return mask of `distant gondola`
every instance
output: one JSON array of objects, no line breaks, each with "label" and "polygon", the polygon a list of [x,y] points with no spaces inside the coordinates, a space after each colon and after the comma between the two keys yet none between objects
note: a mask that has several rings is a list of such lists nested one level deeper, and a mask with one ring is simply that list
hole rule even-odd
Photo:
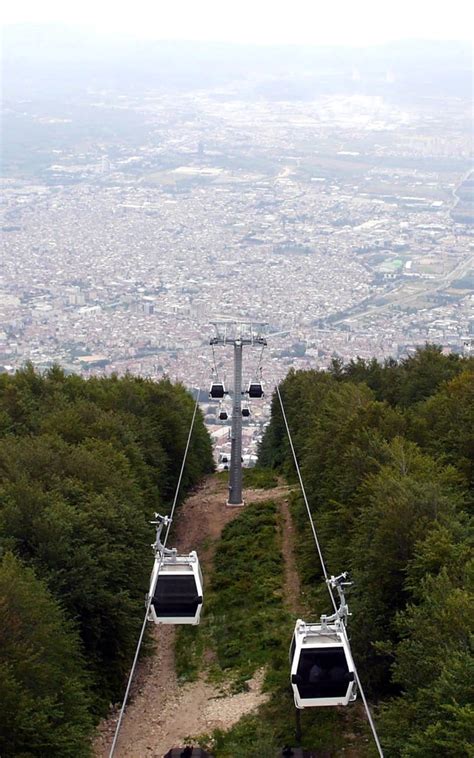
[{"label": "distant gondola", "polygon": [[261,399],[264,395],[263,387],[261,382],[257,381],[253,381],[249,383],[247,392],[248,396],[253,399]]},{"label": "distant gondola", "polygon": [[221,399],[225,397],[226,392],[224,384],[221,382],[213,382],[210,387],[209,396],[210,399]]}]

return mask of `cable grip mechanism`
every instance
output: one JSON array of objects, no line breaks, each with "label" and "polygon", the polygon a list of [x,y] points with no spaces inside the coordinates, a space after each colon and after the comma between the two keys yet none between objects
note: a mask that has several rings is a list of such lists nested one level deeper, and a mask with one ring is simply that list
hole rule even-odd
[{"label": "cable grip mechanism", "polygon": [[150,523],[156,526],[156,537],[155,541],[151,546],[155,554],[155,556],[159,554],[169,556],[176,559],[177,553],[177,548],[167,549],[161,540],[161,534],[164,527],[168,527],[172,522],[172,518],[155,513],[154,518]]},{"label": "cable grip mechanism", "polygon": [[344,588],[352,586],[353,582],[347,580],[348,576],[348,572],[344,572],[337,576],[331,575],[326,581],[331,590],[336,590],[339,597],[339,607],[334,614],[328,616],[325,614],[321,615],[321,625],[323,629],[327,629],[327,624],[336,624],[336,626],[345,625],[349,616],[352,615],[349,610],[344,593]]}]

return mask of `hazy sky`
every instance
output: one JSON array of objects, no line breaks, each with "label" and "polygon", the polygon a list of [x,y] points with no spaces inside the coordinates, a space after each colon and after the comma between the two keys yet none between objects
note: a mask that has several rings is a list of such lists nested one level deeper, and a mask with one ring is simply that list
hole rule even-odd
[{"label": "hazy sky", "polygon": [[238,42],[277,43],[315,43],[363,45],[401,39],[419,38],[428,39],[472,39],[474,21],[473,0],[334,0],[211,0],[82,0],[14,0],[4,3],[0,15],[3,24],[28,22],[39,23],[59,22],[92,26],[101,31],[131,33],[135,36],[162,39],[216,40]]}]

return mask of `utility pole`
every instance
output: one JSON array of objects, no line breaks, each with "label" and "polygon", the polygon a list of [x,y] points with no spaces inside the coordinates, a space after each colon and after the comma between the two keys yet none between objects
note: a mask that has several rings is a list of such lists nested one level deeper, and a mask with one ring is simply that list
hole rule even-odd
[{"label": "utility pole", "polygon": [[229,493],[227,506],[244,506],[242,495],[242,394],[242,378],[243,346],[266,346],[266,339],[262,336],[261,331],[266,324],[247,321],[225,321],[212,322],[217,335],[210,340],[210,345],[231,345],[234,349],[234,371],[231,434],[231,458],[229,470]]}]

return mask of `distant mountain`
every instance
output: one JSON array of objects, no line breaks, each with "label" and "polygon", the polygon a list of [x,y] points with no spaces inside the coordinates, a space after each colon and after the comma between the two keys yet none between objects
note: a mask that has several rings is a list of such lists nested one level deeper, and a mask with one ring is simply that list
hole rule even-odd
[{"label": "distant mountain", "polygon": [[301,99],[323,92],[347,92],[356,88],[366,94],[387,94],[391,97],[451,95],[470,98],[471,92],[471,51],[468,42],[442,42],[414,41],[362,48],[310,46],[265,46],[216,43],[137,40],[118,35],[99,34],[86,28],[57,25],[23,25],[4,27],[2,62],[5,99],[76,93],[92,88],[135,92],[142,89],[178,91],[208,88],[243,81],[273,80],[268,91],[260,89],[257,97]]}]

